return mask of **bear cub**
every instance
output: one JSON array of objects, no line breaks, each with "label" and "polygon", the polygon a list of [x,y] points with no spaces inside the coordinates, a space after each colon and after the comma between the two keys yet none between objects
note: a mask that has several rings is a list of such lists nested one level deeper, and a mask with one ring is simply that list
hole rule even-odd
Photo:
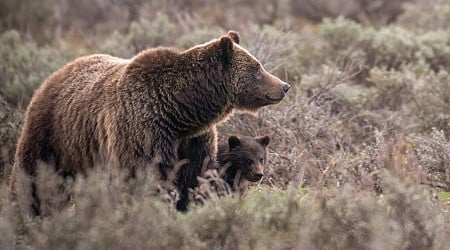
[{"label": "bear cub", "polygon": [[197,205],[201,205],[205,204],[207,200],[216,199],[228,196],[233,196],[235,192],[243,192],[251,182],[257,182],[263,177],[264,171],[264,166],[267,160],[267,147],[270,141],[269,135],[259,137],[243,136],[236,136],[234,135],[229,137],[227,141],[218,144],[217,164],[216,168],[211,169],[204,165],[202,171],[201,176],[197,176],[198,184],[195,188],[190,188],[189,193],[190,200]]},{"label": "bear cub", "polygon": [[264,174],[264,166],[267,160],[267,147],[270,142],[270,138],[268,135],[256,137],[246,136],[239,136],[233,135],[228,138],[228,141],[219,143],[218,148],[217,160],[218,162],[218,170],[221,177],[232,187],[233,191],[239,191],[244,188],[245,188],[248,182],[256,182],[261,180]]}]

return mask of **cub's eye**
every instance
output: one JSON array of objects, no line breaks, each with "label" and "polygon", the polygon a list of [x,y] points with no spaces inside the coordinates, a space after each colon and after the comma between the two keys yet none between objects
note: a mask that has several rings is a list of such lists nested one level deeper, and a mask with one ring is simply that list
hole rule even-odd
[{"label": "cub's eye", "polygon": [[260,163],[264,163],[264,158],[261,158],[259,159]]},{"label": "cub's eye", "polygon": [[247,158],[246,163],[250,165],[251,164],[254,162],[250,159],[248,159]]}]

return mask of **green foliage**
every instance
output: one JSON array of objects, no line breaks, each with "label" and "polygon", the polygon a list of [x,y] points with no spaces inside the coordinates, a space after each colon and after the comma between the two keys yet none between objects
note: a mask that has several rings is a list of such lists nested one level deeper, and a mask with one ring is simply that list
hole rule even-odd
[{"label": "green foliage", "polygon": [[226,30],[222,28],[218,27],[214,27],[210,28],[201,28],[188,32],[177,39],[176,46],[182,48],[187,49],[198,44],[200,44],[223,35],[226,34]]},{"label": "green foliage", "polygon": [[34,91],[45,78],[51,73],[60,67],[73,56],[63,47],[59,50],[47,48],[40,48],[32,41],[25,41],[18,32],[14,30],[10,30],[0,34],[0,56],[2,59],[0,65],[0,93],[8,102],[21,108],[25,108]]},{"label": "green foliage", "polygon": [[[185,214],[178,213],[145,192],[135,193],[131,190],[148,190],[149,182],[138,182],[137,186],[121,180],[122,174],[114,170],[106,172],[100,167],[88,174],[88,178],[79,177],[72,186],[71,204],[51,216],[21,220],[8,209],[9,203],[2,203],[0,217],[0,237],[13,247],[28,246],[40,249],[152,248],[173,249],[283,249],[301,246],[310,249],[325,249],[330,248],[345,249],[398,248],[405,245],[415,248],[439,249],[443,246],[450,221],[441,202],[433,201],[423,188],[399,183],[398,179],[385,175],[383,184],[384,194],[380,196],[365,192],[361,192],[349,185],[336,189],[325,189],[304,193],[292,186],[284,191],[266,187],[259,189],[252,189],[242,197],[226,198],[211,200],[201,207],[193,207]],[[44,186],[55,181],[53,174],[41,168],[41,179],[46,180]],[[21,225],[23,230],[19,235],[24,241],[19,242],[12,240],[14,233]]]},{"label": "green foliage", "polygon": [[388,109],[396,111],[403,117],[409,131],[425,132],[430,131],[432,127],[436,127],[445,131],[449,132],[448,122],[450,119],[447,108],[450,104],[449,100],[450,90],[449,74],[444,69],[436,73],[425,66],[418,65],[403,67],[403,68],[397,71],[393,70],[386,70],[375,67],[370,70],[368,80],[373,86],[368,90],[372,92],[372,98],[366,101],[366,105],[371,109]]},{"label": "green foliage", "polygon": [[[50,208],[59,210],[58,216],[45,217],[36,224],[29,225],[31,232],[29,244],[36,246],[41,249],[92,249],[141,248],[145,246],[151,248],[176,249],[184,249],[181,247],[195,246],[195,242],[187,237],[187,227],[180,227],[174,210],[169,208],[153,196],[149,196],[150,182],[139,181],[138,187],[123,180],[126,174],[115,171],[104,171],[108,168],[98,167],[95,171],[91,172],[88,178],[78,177],[76,182],[67,188],[71,193],[71,202],[62,210],[54,205],[61,203],[57,196],[53,196],[48,192],[40,192],[41,197],[46,197],[44,205]],[[43,191],[55,186],[55,182],[62,183],[52,173],[41,167],[40,178],[47,181],[40,183],[48,188],[39,188]],[[139,190],[143,192],[135,192]]]},{"label": "green foliage", "polygon": [[131,23],[129,30],[129,43],[133,45],[136,53],[150,47],[163,46],[169,45],[173,43],[173,38],[175,34],[175,24],[171,22],[167,15],[162,13],[157,13],[156,17],[152,20],[146,21],[148,20],[143,19],[138,22]]},{"label": "green foliage", "polygon": [[47,40],[51,33],[50,29],[43,30],[41,27],[51,27],[55,24],[54,7],[56,0],[40,0],[36,1],[32,0],[24,0],[20,1],[0,1],[0,33],[8,29],[16,29],[24,33],[31,33],[40,41]]},{"label": "green foliage", "polygon": [[140,19],[142,20],[132,22],[129,26],[127,34],[116,31],[108,38],[98,46],[102,52],[116,56],[129,58],[141,51],[151,47],[162,46],[169,46],[174,44],[174,37],[177,31],[176,26],[168,17],[166,14],[161,13],[157,13],[156,17],[152,20]]},{"label": "green foliage", "polygon": [[410,29],[422,31],[431,30],[448,30],[450,21],[450,0],[431,0],[429,1],[416,1],[413,3],[409,3],[404,5],[405,12],[401,16],[399,22],[402,25]]},{"label": "green foliage", "polygon": [[278,75],[283,79],[289,77],[299,79],[301,67],[300,61],[294,59],[298,56],[296,47],[300,37],[296,34],[291,32],[283,31],[274,27],[274,26],[265,25],[261,27],[253,26],[248,36],[243,37],[243,42],[242,43],[262,64],[268,71]]},{"label": "green foliage", "polygon": [[331,1],[323,0],[297,0],[291,2],[290,10],[293,15],[317,21],[321,21],[325,18],[335,18],[342,16],[363,23],[385,24],[394,22],[402,12],[402,7],[405,2],[413,2],[410,0],[378,0],[374,1],[370,0],[335,0]]},{"label": "green foliage", "polygon": [[439,199],[442,201],[446,201],[450,199],[450,192],[439,192]]},{"label": "green foliage", "polygon": [[1,67],[2,85],[1,87],[3,95],[10,101],[14,100],[19,103],[23,103],[27,101],[38,84],[43,76],[39,77],[39,72],[42,67],[33,68],[35,65],[41,62],[39,56],[36,52],[38,47],[33,43],[23,43],[21,39],[20,34],[16,31],[12,30],[2,34],[0,38],[0,47],[3,60]]},{"label": "green foliage", "polygon": [[2,183],[6,180],[10,173],[12,161],[14,156],[15,148],[16,143],[19,136],[21,122],[22,120],[22,113],[11,107],[3,99],[0,94],[0,183]]},{"label": "green foliage", "polygon": [[[385,26],[378,29],[370,26],[364,26],[358,23],[341,18],[334,20],[327,19],[320,27],[321,36],[328,42],[325,48],[332,58],[338,58],[350,53],[364,65],[369,69],[375,66],[396,70],[405,65],[419,63],[426,64],[436,70],[450,66],[448,55],[450,48],[450,37],[447,32],[431,31],[419,35],[415,33],[398,26]],[[435,55],[439,55],[437,59]]]}]

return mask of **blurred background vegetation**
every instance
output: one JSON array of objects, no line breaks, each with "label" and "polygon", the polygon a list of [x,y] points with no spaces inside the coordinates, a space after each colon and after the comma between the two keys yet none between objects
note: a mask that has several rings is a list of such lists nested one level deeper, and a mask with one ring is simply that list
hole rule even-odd
[{"label": "blurred background vegetation", "polygon": [[[38,248],[83,249],[149,247],[173,248],[278,249],[322,249],[327,248],[350,249],[445,249],[450,233],[447,201],[450,188],[450,0],[224,0],[178,0],[156,1],[131,0],[0,0],[0,182],[3,195],[0,204],[0,249],[29,247]],[[225,34],[229,28],[240,32],[242,44],[254,54],[268,70],[293,85],[293,89],[281,104],[265,108],[255,117],[243,114],[236,115],[220,127],[220,138],[225,138],[234,133],[253,135],[270,134],[272,139],[266,173],[263,180],[241,197],[219,199],[181,215],[142,192],[130,198],[126,183],[113,183],[106,177],[114,173],[95,172],[87,179],[77,178],[73,198],[75,205],[46,218],[21,220],[7,196],[6,185],[24,112],[33,92],[49,74],[78,56],[96,53],[104,53],[127,58],[149,47],[168,46],[185,49]],[[140,183],[138,188],[145,189],[146,183]]]}]

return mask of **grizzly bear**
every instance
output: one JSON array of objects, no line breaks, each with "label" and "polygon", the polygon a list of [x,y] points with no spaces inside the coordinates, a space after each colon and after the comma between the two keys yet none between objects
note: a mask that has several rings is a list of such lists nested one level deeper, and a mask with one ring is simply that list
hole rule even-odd
[{"label": "grizzly bear", "polygon": [[267,135],[258,137],[244,136],[239,137],[234,135],[228,138],[228,142],[224,143],[219,143],[217,156],[219,175],[232,187],[233,191],[241,191],[248,183],[246,182],[257,182],[264,176],[264,166],[267,160],[267,147],[270,142],[270,137]]},{"label": "grizzly bear", "polygon": [[[290,88],[289,84],[268,73],[257,59],[239,45],[239,33],[230,30],[226,35],[183,51],[165,47],[151,48],[140,53],[130,59],[123,59],[107,55],[99,54],[79,58],[50,75],[36,91],[26,111],[23,128],[17,147],[11,184],[14,188],[16,169],[22,170],[31,178],[32,200],[31,208],[34,214],[39,214],[39,195],[36,190],[36,161],[51,162],[60,174],[73,176],[99,164],[126,169],[131,172],[153,166],[158,170],[158,178],[164,181],[176,162],[187,157],[191,162],[182,168],[177,184],[183,200],[187,200],[187,188],[196,186],[196,177],[201,171],[204,156],[209,156],[213,164],[217,150],[215,126],[229,116],[235,110],[255,112],[261,107],[279,103]],[[187,203],[182,201],[180,209]]]},{"label": "grizzly bear", "polygon": [[231,196],[236,192],[240,192],[245,191],[250,182],[255,182],[260,180],[264,173],[264,166],[267,160],[267,147],[271,138],[267,135],[259,137],[241,136],[230,136],[227,142],[221,142],[218,146],[217,165],[212,169],[207,169],[205,165],[200,177],[197,177],[198,185],[194,188],[189,189],[189,198],[197,205],[205,204],[206,200],[215,199],[222,197]]}]

